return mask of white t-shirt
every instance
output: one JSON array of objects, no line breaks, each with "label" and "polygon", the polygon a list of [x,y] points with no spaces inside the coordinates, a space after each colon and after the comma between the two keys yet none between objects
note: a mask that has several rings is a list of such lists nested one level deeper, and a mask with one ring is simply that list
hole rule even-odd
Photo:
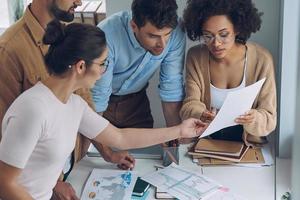
[{"label": "white t-shirt", "polygon": [[223,89],[215,87],[212,83],[210,83],[211,99],[211,107],[213,108],[217,108],[215,109],[220,110],[229,92],[233,92],[234,91],[239,90],[246,87],[246,79],[247,61],[247,48],[246,46],[245,60],[244,64],[244,68],[243,79],[241,83],[238,87],[226,89]]},{"label": "white t-shirt", "polygon": [[246,80],[245,75],[244,75],[242,83],[237,87],[228,89],[223,89],[215,87],[212,83],[210,84],[211,98],[211,107],[213,108],[217,108],[215,109],[220,110],[229,92],[233,92],[234,91],[239,90],[246,87]]},{"label": "white t-shirt", "polygon": [[2,124],[2,132],[3,136],[0,145],[0,160],[15,167],[23,169],[21,174],[18,178],[18,182],[31,194],[34,199],[47,200],[51,199],[53,189],[68,157],[75,147],[76,137],[78,131],[90,139],[94,138],[106,128],[109,122],[93,111],[83,99],[79,95],[72,94],[66,104],[59,101],[49,88],[48,88],[40,82],[30,89],[26,91],[15,100],[8,110],[4,117]]}]

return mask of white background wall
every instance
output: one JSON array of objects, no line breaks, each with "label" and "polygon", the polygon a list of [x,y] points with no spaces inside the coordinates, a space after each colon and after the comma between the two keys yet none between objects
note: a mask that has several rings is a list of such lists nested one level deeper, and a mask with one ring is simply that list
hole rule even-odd
[{"label": "white background wall", "polygon": [[[294,96],[288,96],[292,98],[295,104],[288,104],[284,107],[295,110],[290,116],[296,116],[294,121],[293,119],[292,130],[290,127],[289,137],[293,138],[292,169],[292,199],[300,199],[300,192],[299,188],[300,184],[300,144],[300,83],[300,69],[299,71],[300,62],[300,4],[299,0],[290,0],[284,2],[284,10],[287,11],[283,16],[286,23],[284,23],[283,40],[284,44],[282,49],[285,54],[283,52],[283,59],[282,63],[287,64],[283,71],[285,72],[285,82],[288,77],[292,78],[291,84],[296,83],[296,87],[292,87],[292,91],[289,92]],[[287,85],[282,85],[282,87],[289,88],[289,85],[285,84]],[[281,141],[281,146],[285,145],[285,141]],[[292,139],[287,138],[288,142]],[[287,124],[289,120],[285,120]],[[285,97],[287,99],[291,99],[286,97]],[[293,117],[288,117],[289,119]]]},{"label": "white background wall", "polygon": [[[8,27],[9,25],[9,20],[8,5],[8,1],[6,0],[0,0],[0,11],[1,15],[0,20],[0,29],[3,29]],[[1,35],[1,31],[0,33]]]},{"label": "white background wall", "polygon": [[299,66],[298,60],[299,54],[299,26],[300,22],[299,15],[299,0],[290,0],[288,1],[282,1],[281,9],[282,11],[281,45],[280,43],[281,56],[280,65],[282,66],[280,71],[281,75],[280,89],[281,93],[280,104],[279,113],[280,111],[279,141],[278,139],[279,153],[278,151],[280,157],[290,157],[291,155],[293,136],[299,129],[295,128],[296,122],[294,117],[296,113],[296,99],[297,91],[296,87],[297,83],[297,69]]},{"label": "white background wall", "polygon": [[[274,57],[275,63],[278,63],[278,57],[279,53],[278,49],[279,41],[279,23],[280,17],[279,13],[280,0],[271,0],[272,2],[270,5],[270,0],[254,0],[255,3],[258,9],[264,13],[263,18],[262,16],[263,23],[260,31],[254,35],[251,39],[258,42],[262,45],[269,49]],[[148,93],[150,98],[152,113],[154,117],[155,123],[155,127],[161,127],[165,125],[165,123],[161,108],[161,103],[159,97],[157,88],[158,80],[158,71],[150,82],[150,85],[148,89]],[[115,0],[107,0],[107,12],[108,16],[116,12],[123,10],[130,10],[132,0],[121,0],[123,1]],[[187,0],[177,0],[178,6],[178,13],[181,17]],[[188,48],[194,43],[188,42]]]}]

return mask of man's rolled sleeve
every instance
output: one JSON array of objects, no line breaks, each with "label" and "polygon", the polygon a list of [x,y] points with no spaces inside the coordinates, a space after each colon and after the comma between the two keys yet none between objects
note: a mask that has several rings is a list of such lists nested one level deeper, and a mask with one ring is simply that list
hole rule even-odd
[{"label": "man's rolled sleeve", "polygon": [[163,61],[161,65],[160,76],[160,83],[159,87],[160,97],[162,101],[168,102],[172,102],[183,101],[185,94],[184,90],[183,77],[183,70],[185,55],[185,51],[186,41],[185,36],[179,25],[178,25],[170,39],[171,45],[170,49],[167,55]]},{"label": "man's rolled sleeve", "polygon": [[160,79],[164,79],[160,81],[159,89],[160,95],[161,100],[165,102],[175,102],[182,101],[184,98],[185,94],[184,90],[183,79],[182,75],[179,75],[175,76],[162,78]]}]

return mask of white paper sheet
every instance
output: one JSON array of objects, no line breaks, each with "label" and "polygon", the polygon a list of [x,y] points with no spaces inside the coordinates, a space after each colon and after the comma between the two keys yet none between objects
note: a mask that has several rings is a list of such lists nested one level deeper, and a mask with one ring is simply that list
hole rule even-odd
[{"label": "white paper sheet", "polygon": [[86,183],[80,200],[126,200],[131,199],[133,188],[137,178],[137,174],[132,171],[111,170],[97,169],[93,169],[93,170]]},{"label": "white paper sheet", "polygon": [[173,163],[165,168],[155,172],[149,174],[142,177],[142,179],[155,186],[167,192],[171,195],[181,200],[198,200],[217,191],[221,186],[221,185],[198,173],[186,170]]},{"label": "white paper sheet", "polygon": [[263,78],[263,79],[251,85],[246,87],[239,90],[228,93],[228,94],[221,108],[213,120],[205,131],[200,137],[200,138],[205,137],[211,134],[224,128],[232,126],[237,125],[234,121],[237,117],[241,115],[250,110],[254,101],[262,86],[265,81],[266,78]]}]

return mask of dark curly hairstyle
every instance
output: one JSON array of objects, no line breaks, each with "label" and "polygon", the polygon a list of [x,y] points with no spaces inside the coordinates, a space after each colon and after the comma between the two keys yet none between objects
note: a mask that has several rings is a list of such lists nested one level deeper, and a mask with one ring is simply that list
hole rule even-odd
[{"label": "dark curly hairstyle", "polygon": [[87,24],[73,23],[66,26],[62,24],[57,20],[53,20],[47,25],[46,32],[43,38],[44,44],[50,44],[49,50],[45,56],[45,62],[47,69],[50,74],[54,74],[58,75],[62,74],[68,70],[69,66],[74,64],[80,60],[84,60],[88,68],[94,59],[98,58],[104,51],[106,47],[106,40],[105,35],[103,31],[97,27]]},{"label": "dark curly hairstyle", "polygon": [[238,34],[236,37],[236,42],[242,43],[246,43],[252,33],[254,33],[260,29],[261,23],[261,17],[263,13],[259,12],[251,0],[187,0],[187,7],[185,8],[183,16],[184,20],[184,27],[186,31],[189,38],[194,41],[199,40],[202,34],[202,27],[208,18],[218,15],[226,15],[231,21],[233,25],[235,30]]},{"label": "dark curly hairstyle", "polygon": [[133,0],[131,7],[133,20],[139,28],[140,28],[145,25],[147,21],[148,21],[155,26],[155,27],[160,29],[166,27],[175,28],[177,25],[177,9],[178,7],[176,3],[176,0]]}]

